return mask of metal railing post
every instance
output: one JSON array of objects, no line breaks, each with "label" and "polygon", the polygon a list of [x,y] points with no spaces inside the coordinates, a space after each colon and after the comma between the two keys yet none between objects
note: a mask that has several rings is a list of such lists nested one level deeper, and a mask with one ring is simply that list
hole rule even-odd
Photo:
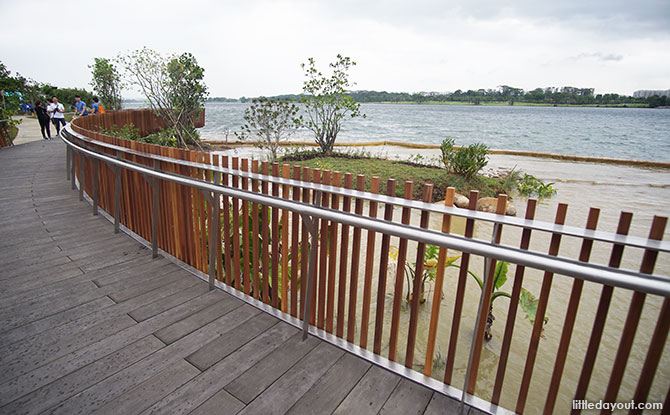
[{"label": "metal railing post", "polygon": [[80,160],[79,183],[79,200],[82,201],[84,200],[83,193],[84,190],[83,187],[85,179],[84,177],[85,175],[85,165],[84,158],[83,154],[80,154]]},{"label": "metal railing post", "polygon": [[[459,406],[460,410],[460,413],[464,414],[465,405],[464,404],[465,396],[467,393],[467,387],[470,380],[472,369],[474,350],[479,330],[478,324],[475,324],[475,329],[473,333],[471,342],[468,362],[465,379]],[[480,296],[478,310],[475,322],[479,322],[482,314],[489,311],[484,309],[487,305],[484,300],[485,298],[485,288],[490,277],[490,269],[492,261],[490,257],[484,257],[484,272],[482,282],[482,288]],[[497,245],[496,236],[499,233],[502,226],[500,223],[496,223],[493,228],[491,245]]]},{"label": "metal railing post", "polygon": [[[158,238],[159,204],[160,180],[156,178],[151,178],[152,192],[152,257],[155,258],[158,256]],[[160,160],[154,160],[154,170],[160,170]]]},{"label": "metal railing post", "polygon": [[114,233],[119,233],[120,213],[121,186],[121,168],[115,165],[113,168],[115,179],[114,205]]},{"label": "metal railing post", "polygon": [[216,268],[218,258],[216,258],[216,246],[218,233],[220,212],[219,199],[220,201],[218,193],[201,191],[201,193],[209,204],[212,206],[212,215],[209,219],[209,254],[208,275],[209,289],[210,291],[215,288]]},{"label": "metal railing post", "polygon": [[316,221],[312,217],[305,215],[301,215],[305,226],[309,231],[311,238],[311,242],[309,254],[309,264],[307,280],[306,293],[303,318],[303,340],[305,340],[308,335],[309,323],[311,315],[311,304],[313,295],[312,288],[312,282],[315,277],[316,269],[316,259],[318,240],[318,235]]},{"label": "metal railing post", "polygon": [[98,179],[99,171],[99,163],[97,159],[92,159],[93,167],[93,215],[98,216],[99,193]]},{"label": "metal railing post", "polygon": [[75,157],[76,153],[73,148],[71,151],[70,175],[71,179],[71,190],[75,190],[76,188],[75,183],[76,171],[75,164],[76,166]]},{"label": "metal railing post", "polygon": [[70,168],[71,162],[71,158],[72,150],[70,146],[66,144],[66,180],[70,181],[71,177],[70,176],[71,172]]},{"label": "metal railing post", "polygon": [[[309,263],[307,281],[307,287],[304,307],[303,330],[303,340],[307,339],[309,327],[309,323],[311,316],[311,305],[314,294],[312,288],[312,284],[316,276],[318,237],[318,220],[306,214],[301,214],[303,222],[309,233],[311,238],[311,242],[309,256]],[[313,204],[319,204],[321,191],[315,191]]]}]

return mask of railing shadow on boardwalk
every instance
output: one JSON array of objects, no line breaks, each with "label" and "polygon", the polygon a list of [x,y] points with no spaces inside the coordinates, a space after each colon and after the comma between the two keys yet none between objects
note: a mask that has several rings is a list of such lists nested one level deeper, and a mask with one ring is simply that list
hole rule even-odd
[{"label": "railing shadow on boardwalk", "polygon": [[[313,334],[446,395],[488,412],[557,411],[570,410],[570,400],[667,401],[670,378],[662,363],[668,361],[667,340],[670,318],[670,277],[653,273],[659,256],[666,258],[670,245],[662,240],[668,218],[655,216],[647,239],[628,235],[633,214],[622,212],[616,232],[596,231],[599,209],[591,208],[584,228],[566,225],[567,204],[560,204],[553,224],[535,220],[536,200],[529,199],[524,219],[504,216],[506,196],[498,196],[497,215],[475,211],[477,192],[470,193],[470,209],[453,208],[453,189],[448,189],[443,206],[430,203],[432,186],[425,186],[424,202],[394,197],[395,181],[387,182],[387,195],[378,194],[379,178],[370,178],[372,192],[363,192],[366,177],[263,162],[128,141],[104,135],[98,129],[133,123],[143,136],[161,127],[149,110],[133,110],[77,119],[62,134],[67,146],[68,178],[80,181],[80,197],[90,196],[94,212],[103,209],[120,225],[152,245],[154,257],[160,250],[207,276],[211,287],[221,287],[291,322],[302,319],[305,332]],[[513,286],[493,361],[485,335],[490,314],[497,262],[505,261],[514,271]],[[529,329],[516,307],[524,294],[524,280],[539,287],[535,317]],[[422,278],[408,278],[407,264],[416,275],[424,275],[427,266],[435,267],[432,300],[422,303]],[[560,283],[559,295],[551,300],[562,305],[562,316],[552,316],[552,334],[544,333],[551,292]],[[641,257],[636,270],[620,268],[623,255],[634,250]],[[612,306],[612,298],[627,302],[625,322],[619,328],[607,322],[624,320]],[[611,338],[613,332],[618,340],[613,356],[603,356],[603,337]],[[594,244],[609,253],[609,261],[601,264],[590,260]],[[572,239],[579,256],[560,255],[561,241]],[[473,280],[467,274],[477,267],[483,287],[472,295]],[[425,261],[428,245],[439,246],[437,264]],[[518,246],[501,237],[503,231],[519,237]],[[458,254],[459,268],[445,268]],[[581,309],[590,304],[593,312],[582,318]],[[404,183],[405,195],[411,195],[413,183]],[[451,230],[457,222],[463,224],[461,235]],[[543,239],[542,252],[530,242]],[[583,344],[575,346],[575,327]],[[437,230],[429,221],[437,217]]]}]

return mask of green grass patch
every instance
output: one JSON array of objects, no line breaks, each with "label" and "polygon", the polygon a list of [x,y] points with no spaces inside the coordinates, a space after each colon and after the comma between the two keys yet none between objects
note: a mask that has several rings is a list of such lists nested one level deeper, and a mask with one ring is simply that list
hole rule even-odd
[{"label": "green grass patch", "polygon": [[16,137],[18,134],[18,127],[14,125],[12,125],[8,128],[9,136],[10,140],[13,141]]},{"label": "green grass patch", "polygon": [[423,196],[423,191],[425,183],[432,183],[434,187],[432,201],[444,200],[447,187],[454,187],[458,192],[466,195],[473,189],[479,190],[481,197],[494,197],[500,193],[507,193],[512,190],[504,188],[510,181],[482,176],[474,176],[471,180],[455,174],[448,174],[444,168],[375,158],[361,157],[348,154],[334,153],[327,155],[314,151],[288,155],[280,159],[281,163],[304,166],[316,169],[335,171],[339,171],[343,173],[362,174],[366,176],[366,190],[370,191],[370,181],[373,176],[380,176],[380,193],[386,194],[386,181],[392,178],[396,180],[396,196],[404,197],[404,181],[414,181],[413,199],[421,200]]}]

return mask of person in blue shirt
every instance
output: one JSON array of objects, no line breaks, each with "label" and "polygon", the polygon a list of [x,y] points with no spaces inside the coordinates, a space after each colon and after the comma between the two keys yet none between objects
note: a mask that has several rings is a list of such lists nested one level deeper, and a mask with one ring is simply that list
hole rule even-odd
[{"label": "person in blue shirt", "polygon": [[99,114],[104,112],[104,110],[101,110],[101,105],[99,104],[99,100],[97,97],[93,97],[92,100],[93,100],[92,109],[92,114]]},{"label": "person in blue shirt", "polygon": [[75,112],[75,116],[83,116],[88,115],[86,104],[86,103],[81,100],[80,96],[76,95],[75,98],[75,108],[76,108]]}]

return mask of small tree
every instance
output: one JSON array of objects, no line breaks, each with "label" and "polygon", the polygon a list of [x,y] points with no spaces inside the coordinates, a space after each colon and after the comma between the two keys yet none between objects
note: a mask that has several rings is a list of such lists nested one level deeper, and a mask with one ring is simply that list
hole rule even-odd
[{"label": "small tree", "polygon": [[184,53],[177,57],[172,57],[167,64],[167,69],[169,81],[168,95],[171,107],[174,111],[174,116],[176,120],[176,128],[180,129],[183,136],[188,137],[195,142],[199,141],[199,137],[193,126],[201,111],[207,96],[207,88],[203,81],[204,75],[204,69],[197,64],[197,61],[193,55],[189,53]]},{"label": "small tree", "polygon": [[240,140],[255,139],[256,146],[262,149],[268,149],[271,154],[271,161],[274,162],[277,157],[277,152],[281,142],[289,138],[300,126],[301,119],[297,116],[299,110],[298,106],[290,102],[279,100],[270,100],[264,97],[252,100],[252,105],[245,109],[244,116],[246,124],[241,127],[241,133],[236,133]]},{"label": "small tree", "polygon": [[302,101],[305,106],[306,119],[302,124],[314,133],[316,142],[324,153],[332,151],[335,141],[343,123],[347,117],[366,116],[360,112],[360,105],[353,100],[350,96],[346,94],[346,89],[354,85],[349,80],[348,69],[357,64],[349,58],[338,54],[335,62],[329,65],[332,69],[331,77],[326,76],[316,69],[314,58],[309,58],[307,64],[303,63],[302,68],[307,79],[304,81]]},{"label": "small tree", "polygon": [[120,110],[122,105],[121,88],[122,88],[120,75],[115,65],[108,58],[94,58],[94,64],[89,66],[92,70],[92,80],[91,85],[102,101],[103,105],[108,109],[113,110]]},{"label": "small tree", "polygon": [[129,84],[137,86],[143,94],[156,114],[163,120],[168,127],[173,129],[179,144],[182,148],[188,144],[195,144],[199,146],[199,138],[192,121],[198,115],[207,94],[205,85],[203,81],[204,69],[198,66],[194,57],[189,53],[165,58],[155,51],[145,48],[118,57],[118,61],[124,67]]}]

